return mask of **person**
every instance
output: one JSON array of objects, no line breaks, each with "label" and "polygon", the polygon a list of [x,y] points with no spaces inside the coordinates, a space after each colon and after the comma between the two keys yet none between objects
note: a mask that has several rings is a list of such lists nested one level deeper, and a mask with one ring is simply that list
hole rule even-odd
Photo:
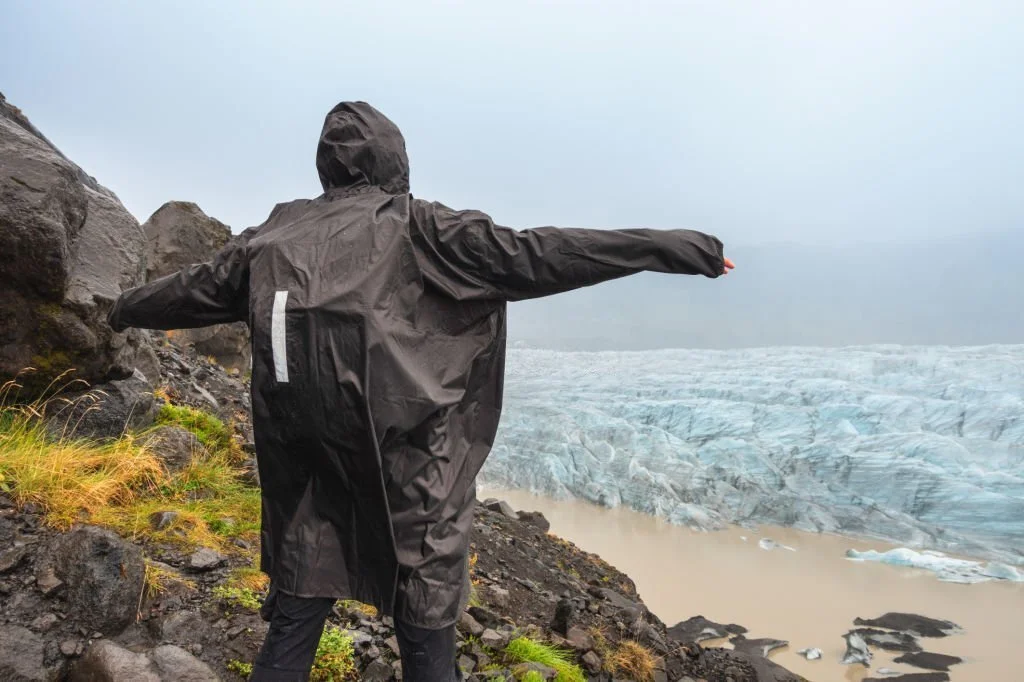
[{"label": "person", "polygon": [[468,599],[468,546],[476,498],[475,479],[493,444],[502,404],[507,302],[555,294],[644,271],[719,277],[733,268],[717,238],[693,230],[608,230],[541,228],[518,231],[497,225],[484,212],[456,210],[411,196],[405,141],[396,125],[365,102],[342,102],[327,114],[315,156],[323,191],[319,197],[278,204],[263,224],[244,231],[211,260],[122,293],[108,315],[112,328],[177,329],[246,320],[252,333],[251,391],[256,453],[262,496],[261,569],[271,577],[271,589],[263,611],[270,623],[251,680],[307,680],[325,622],[336,598],[353,599],[370,604],[394,619],[405,682],[461,680],[455,661],[455,625]]}]

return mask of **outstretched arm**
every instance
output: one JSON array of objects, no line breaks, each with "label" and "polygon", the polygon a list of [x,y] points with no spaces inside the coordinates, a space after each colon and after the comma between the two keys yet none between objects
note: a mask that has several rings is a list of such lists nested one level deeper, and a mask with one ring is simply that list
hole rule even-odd
[{"label": "outstretched arm", "polygon": [[138,327],[152,329],[179,329],[199,327],[222,323],[248,320],[248,265],[245,249],[247,239],[243,237],[223,248],[210,263],[197,264],[139,287],[124,292],[116,302],[108,316],[109,325],[117,332],[130,327]]},{"label": "outstretched arm", "polygon": [[454,280],[453,292],[460,298],[500,298],[512,301],[551,295],[644,271],[707,276],[713,278],[727,273],[734,265],[723,256],[722,243],[715,237],[691,230],[607,230],[546,227],[519,231],[495,225],[487,215],[474,211],[454,211],[441,205],[418,202],[414,209],[414,222],[419,224],[424,239],[445,279]]}]

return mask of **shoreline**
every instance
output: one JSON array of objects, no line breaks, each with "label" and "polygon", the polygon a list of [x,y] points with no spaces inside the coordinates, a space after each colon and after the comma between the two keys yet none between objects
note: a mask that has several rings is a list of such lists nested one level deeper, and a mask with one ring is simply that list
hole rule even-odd
[{"label": "shoreline", "polygon": [[[946,639],[923,639],[920,643],[928,651],[961,656],[966,662],[951,669],[952,680],[986,682],[1011,678],[1016,667],[1015,636],[1024,608],[1024,584],[999,581],[966,585],[939,581],[935,574],[923,570],[846,559],[845,549],[893,549],[893,543],[761,525],[757,531],[736,526],[722,531],[696,531],[626,508],[610,509],[580,501],[558,501],[523,491],[482,485],[478,497],[500,497],[517,508],[539,510],[550,520],[552,532],[600,556],[631,577],[649,608],[669,625],[699,614],[718,622],[735,622],[751,629],[750,638],[771,637],[789,641],[790,646],[772,653],[769,659],[809,679],[858,682],[886,667],[907,673],[923,671],[891,661],[897,655],[877,650],[871,668],[837,663],[846,648],[841,636],[854,628],[854,618],[875,618],[888,611],[910,612],[958,623],[966,632]],[[820,661],[807,661],[795,652],[808,647],[820,648],[824,655]],[[766,551],[757,545],[765,537],[794,548]],[[723,640],[712,640],[707,646],[730,646]]]}]

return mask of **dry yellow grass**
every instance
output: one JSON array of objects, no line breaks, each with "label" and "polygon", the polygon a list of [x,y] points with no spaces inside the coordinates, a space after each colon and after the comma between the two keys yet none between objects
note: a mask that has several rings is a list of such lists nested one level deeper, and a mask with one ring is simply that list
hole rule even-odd
[{"label": "dry yellow grass", "polygon": [[630,640],[623,640],[616,645],[606,662],[615,674],[624,676],[638,682],[651,682],[654,678],[654,672],[657,660],[652,652],[641,644]]},{"label": "dry yellow grass", "polygon": [[[214,447],[204,456],[196,459],[182,472],[169,473],[152,450],[147,436],[127,433],[115,441],[99,442],[72,439],[48,433],[43,424],[42,415],[53,410],[53,401],[60,401],[52,392],[29,404],[14,404],[20,386],[13,380],[0,387],[0,489],[9,493],[17,504],[33,503],[41,507],[47,524],[62,529],[81,521],[107,526],[131,539],[150,539],[188,546],[204,545],[227,551],[240,551],[229,540],[240,537],[255,543],[259,532],[260,491],[241,482],[232,440],[224,435],[226,428],[211,416],[183,410],[194,423],[185,424]],[[178,516],[168,527],[155,531],[149,521],[153,512],[174,511]]]}]

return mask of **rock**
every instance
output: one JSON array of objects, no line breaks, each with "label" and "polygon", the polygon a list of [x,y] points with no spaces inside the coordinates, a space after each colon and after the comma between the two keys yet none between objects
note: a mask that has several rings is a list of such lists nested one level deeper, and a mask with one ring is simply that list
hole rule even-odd
[{"label": "rock", "polygon": [[457,662],[458,666],[463,673],[472,673],[476,666],[476,660],[466,655],[460,655]]},{"label": "rock", "polygon": [[380,660],[373,660],[366,668],[363,672],[360,678],[364,682],[387,682],[392,679],[393,669],[387,664]]},{"label": "rock", "polygon": [[7,682],[44,682],[51,679],[44,665],[44,642],[40,636],[23,627],[15,625],[0,625],[0,680]]},{"label": "rock", "polygon": [[847,646],[843,657],[840,662],[845,665],[858,663],[862,664],[866,667],[870,667],[870,663],[872,658],[872,654],[868,648],[867,643],[858,635],[854,632],[850,632],[843,636]]},{"label": "rock", "polygon": [[483,506],[487,509],[494,512],[499,513],[506,517],[514,520],[518,520],[519,516],[511,506],[505,501],[493,499],[484,501]]},{"label": "rock", "polygon": [[577,611],[573,602],[567,598],[561,598],[556,604],[554,618],[551,626],[554,631],[563,635],[567,634],[570,628],[575,621],[577,616]]},{"label": "rock", "polygon": [[808,660],[816,660],[821,659],[822,655],[822,651],[817,648],[807,648],[798,651],[797,654],[804,656]]},{"label": "rock", "polygon": [[149,521],[152,528],[157,531],[165,529],[172,525],[179,515],[178,512],[172,511],[161,511],[152,513],[149,517]]},{"label": "rock", "polygon": [[64,585],[63,581],[57,578],[54,569],[50,566],[41,570],[36,579],[37,586],[44,596],[51,596]]},{"label": "rock", "polygon": [[145,569],[141,550],[136,546],[123,540],[111,531],[91,526],[82,526],[58,537],[44,561],[64,583],[68,610],[76,614],[78,620],[87,626],[108,635],[119,633],[135,620],[139,597],[143,590]]},{"label": "rock", "polygon": [[891,612],[875,619],[868,619],[856,618],[854,622],[857,625],[896,630],[910,633],[923,637],[943,637],[960,632],[961,628],[957,625],[949,621],[935,619],[919,615],[906,613]]},{"label": "rock", "polygon": [[645,606],[634,601],[624,596],[615,590],[608,588],[597,588],[593,594],[611,603],[614,608],[621,611],[627,609],[635,611],[641,614],[645,614],[647,610]]},{"label": "rock", "polygon": [[788,646],[789,642],[781,640],[767,638],[753,639],[748,639],[743,635],[738,635],[730,639],[735,650],[758,656],[767,657],[772,650]]},{"label": "rock", "polygon": [[33,620],[29,627],[32,631],[44,633],[48,631],[54,627],[60,620],[54,613],[46,613]]},{"label": "rock", "polygon": [[396,636],[392,636],[385,640],[385,644],[391,651],[395,656],[400,656],[400,651],[398,643]]},{"label": "rock", "polygon": [[677,624],[667,630],[667,635],[671,639],[684,644],[728,637],[730,634],[741,635],[747,632],[746,628],[733,624],[724,625],[709,620],[699,615]]},{"label": "rock", "polygon": [[85,653],[72,668],[69,677],[69,682],[162,682],[151,661],[145,654],[132,652],[107,639],[103,639],[91,645]]},{"label": "rock", "polygon": [[568,629],[566,635],[566,639],[569,645],[574,649],[578,651],[587,651],[594,648],[594,639],[587,631],[579,627],[573,626]]},{"label": "rock", "polygon": [[199,571],[208,571],[217,567],[226,561],[225,557],[213,549],[203,547],[192,554],[189,559],[189,567],[194,570]]},{"label": "rock", "polygon": [[481,634],[479,639],[482,645],[495,649],[502,649],[509,643],[509,636],[498,632],[498,631],[488,628]]},{"label": "rock", "polygon": [[550,529],[550,523],[542,513],[538,511],[527,512],[521,511],[518,514],[519,520],[525,524],[535,527],[543,533],[547,533]]},{"label": "rock", "polygon": [[218,676],[204,663],[182,648],[172,645],[162,645],[153,649],[149,656],[159,673],[161,679],[166,682],[220,682]]},{"label": "rock", "polygon": [[27,554],[27,547],[23,546],[9,549],[0,553],[0,574],[4,574],[13,571],[20,564]]},{"label": "rock", "polygon": [[142,282],[145,240],[141,227],[115,196],[69,160],[0,94],[0,211],[0,238],[5,256],[0,261],[0,378],[13,377],[24,368],[35,367],[36,373],[24,375],[25,397],[39,394],[52,380],[71,368],[75,378],[94,384],[130,376],[139,356],[151,351],[143,334],[138,330],[116,335],[106,323],[106,314],[121,291]]},{"label": "rock", "polygon": [[83,649],[82,642],[79,640],[72,639],[68,640],[65,640],[60,643],[60,650],[63,656],[70,657],[80,655]]},{"label": "rock", "polygon": [[912,635],[904,632],[893,632],[869,628],[858,628],[851,632],[861,637],[868,645],[878,647],[889,651],[912,652],[918,652],[922,650],[920,646]]},{"label": "rock", "polygon": [[112,381],[94,386],[87,391],[68,395],[69,403],[54,403],[55,407],[47,415],[47,429],[53,435],[58,436],[93,439],[116,439],[129,429],[142,429],[152,424],[155,418],[156,410],[152,387],[141,371],[136,370],[126,379]]},{"label": "rock", "polygon": [[144,443],[164,464],[170,471],[179,471],[188,467],[194,459],[206,454],[206,449],[193,432],[179,426],[165,425],[156,428],[147,434]]},{"label": "rock", "polygon": [[477,606],[472,606],[468,608],[468,613],[478,622],[486,628],[496,629],[503,624],[511,622],[506,619],[485,608]]},{"label": "rock", "polygon": [[[147,269],[146,276],[148,281],[176,272],[193,264],[207,262],[233,238],[229,227],[204,213],[195,203],[171,201],[161,206],[142,227],[146,238]],[[248,329],[244,323],[217,325],[201,329],[175,330],[174,339],[181,344],[192,344],[200,356],[213,356],[222,366],[239,370],[248,370],[250,362],[250,349]]]},{"label": "rock", "polygon": [[593,651],[588,651],[581,659],[583,666],[589,673],[594,674],[600,673],[603,667],[601,658]]},{"label": "rock", "polygon": [[484,598],[486,602],[500,609],[506,608],[509,604],[510,594],[508,590],[496,585],[487,585],[484,589]]},{"label": "rock", "polygon": [[954,656],[929,652],[914,652],[912,653],[906,653],[893,660],[897,663],[905,663],[920,668],[936,671],[949,671],[950,666],[962,663],[964,659]]},{"label": "rock", "polygon": [[465,612],[460,616],[459,628],[465,633],[478,638],[483,634],[485,627],[476,620],[473,616]]}]

